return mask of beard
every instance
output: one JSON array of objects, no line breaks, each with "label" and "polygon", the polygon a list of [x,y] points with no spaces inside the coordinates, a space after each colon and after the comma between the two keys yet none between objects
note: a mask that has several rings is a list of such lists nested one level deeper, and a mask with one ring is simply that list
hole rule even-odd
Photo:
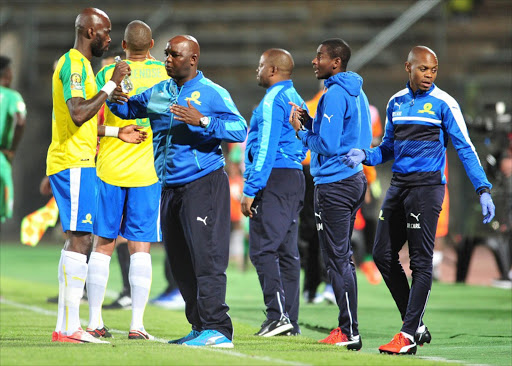
[{"label": "beard", "polygon": [[190,75],[192,67],[188,65],[187,66],[183,66],[177,70],[175,69],[172,70],[171,75],[168,73],[169,74],[167,75],[176,80],[181,80],[186,78]]},{"label": "beard", "polygon": [[96,57],[101,57],[106,50],[108,49],[108,45],[105,47],[102,46],[102,40],[100,37],[96,36],[96,37],[92,43],[91,44],[91,51],[93,56]]}]

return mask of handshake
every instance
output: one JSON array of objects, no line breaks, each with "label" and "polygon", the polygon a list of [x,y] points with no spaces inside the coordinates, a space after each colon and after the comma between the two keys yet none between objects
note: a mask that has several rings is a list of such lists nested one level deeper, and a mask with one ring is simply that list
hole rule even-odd
[{"label": "handshake", "polygon": [[346,155],[342,157],[342,162],[346,165],[351,168],[355,167],[361,163],[366,159],[366,155],[364,151],[360,149],[351,148],[349,151]]}]

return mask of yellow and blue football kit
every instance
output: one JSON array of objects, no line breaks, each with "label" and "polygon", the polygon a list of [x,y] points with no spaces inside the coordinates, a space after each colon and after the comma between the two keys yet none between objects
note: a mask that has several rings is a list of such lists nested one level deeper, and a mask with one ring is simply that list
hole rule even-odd
[{"label": "yellow and blue football kit", "polygon": [[52,116],[52,141],[48,151],[47,160],[47,175],[51,175],[66,169],[80,167],[94,167],[97,139],[97,115],[79,127],[73,123],[66,101],[75,97],[86,99],[92,99],[97,93],[95,77],[89,60],[76,49],[72,49],[60,58],[53,75],[52,84],[53,111]]},{"label": "yellow and blue football kit", "polygon": [[95,179],[95,156],[97,140],[97,117],[95,116],[79,127],[75,125],[72,119],[66,102],[72,98],[92,99],[97,93],[95,77],[89,60],[76,49],[72,49],[60,58],[52,78],[52,95],[53,101],[52,124],[52,141],[48,151],[47,160],[47,172],[60,213],[63,230],[92,232],[92,223],[95,217],[96,186]]},{"label": "yellow and blue football kit", "polygon": [[[118,234],[129,240],[151,242],[160,241],[159,206],[161,187],[155,171],[152,140],[153,135],[148,118],[132,120],[123,120],[116,116],[106,106],[104,125],[109,126],[121,127],[132,124],[136,124],[144,128],[147,132],[147,140],[137,145],[127,144],[117,139],[101,139],[97,163],[98,187],[97,210],[97,219],[94,224],[94,233],[99,236],[107,238],[116,238]],[[142,92],[163,80],[168,79],[163,62],[147,59],[143,61],[124,60],[129,64],[131,71],[131,79],[135,89],[128,94],[131,96]],[[96,80],[98,89],[102,88],[105,83],[111,79],[115,64],[106,66],[97,73]]]},{"label": "yellow and blue football kit", "polygon": [[[104,125],[109,126],[121,127],[132,124],[136,124],[144,128],[148,134],[145,141],[137,145],[127,144],[118,139],[101,139],[97,163],[97,175],[103,181],[113,185],[124,187],[138,187],[150,185],[158,181],[154,166],[152,138],[152,132],[148,118],[132,120],[124,120],[114,115],[109,109],[105,107],[105,116]],[[126,60],[131,70],[131,79],[134,85],[134,89],[129,95],[134,95],[142,92],[163,80],[168,79],[163,62],[148,59],[144,61],[137,62]],[[98,72],[96,78],[98,90],[111,79],[115,64],[106,66]]]}]

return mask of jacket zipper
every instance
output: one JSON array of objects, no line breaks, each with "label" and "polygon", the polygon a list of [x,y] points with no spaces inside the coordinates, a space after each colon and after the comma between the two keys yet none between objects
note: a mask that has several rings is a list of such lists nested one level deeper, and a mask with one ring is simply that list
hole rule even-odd
[{"label": "jacket zipper", "polygon": [[[164,170],[163,179],[163,185],[166,186],[167,168],[167,163],[168,143],[169,135],[170,135],[173,122],[174,118],[174,116],[171,112],[171,119],[169,125],[169,129],[166,136],[166,140],[164,152],[164,157],[163,166]],[[176,103],[178,103],[179,97],[181,93],[183,87],[179,89],[178,94],[176,99]]]},{"label": "jacket zipper", "polygon": [[197,154],[197,150],[195,149],[193,149],[194,159],[195,157],[196,164],[201,171],[201,166],[198,159]]}]

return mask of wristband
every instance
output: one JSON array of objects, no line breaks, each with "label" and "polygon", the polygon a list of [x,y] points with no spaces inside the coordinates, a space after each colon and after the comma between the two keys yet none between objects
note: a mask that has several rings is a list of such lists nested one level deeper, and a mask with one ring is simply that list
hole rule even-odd
[{"label": "wristband", "polygon": [[106,93],[109,98],[111,94],[117,86],[117,84],[111,80],[109,80],[102,88],[100,91],[102,91]]},{"label": "wristband", "polygon": [[119,127],[107,126],[105,126],[105,137],[116,137],[117,139],[119,131]]}]

